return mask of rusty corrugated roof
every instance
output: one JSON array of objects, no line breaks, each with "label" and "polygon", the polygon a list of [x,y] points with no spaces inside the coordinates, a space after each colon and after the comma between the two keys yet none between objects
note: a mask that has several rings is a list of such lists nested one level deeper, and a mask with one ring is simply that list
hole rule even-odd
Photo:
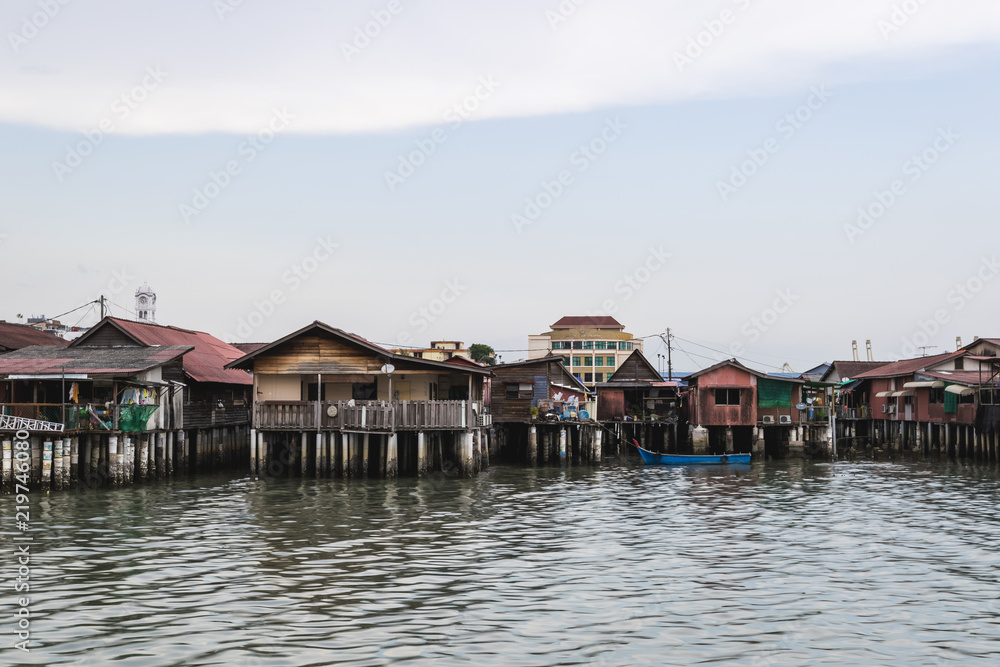
[{"label": "rusty corrugated roof", "polygon": [[852,376],[852,380],[896,377],[909,375],[928,367],[955,357],[963,356],[964,352],[947,353],[898,361],[884,365],[872,370]]},{"label": "rusty corrugated roof", "polygon": [[83,345],[90,336],[103,326],[114,326],[133,339],[139,344],[149,346],[171,346],[176,345],[193,346],[193,350],[183,357],[183,371],[195,381],[245,385],[252,385],[252,378],[246,371],[225,368],[226,364],[245,355],[243,351],[205,332],[183,329],[178,327],[138,322],[108,317],[72,344]]},{"label": "rusty corrugated roof", "polygon": [[163,365],[193,350],[193,346],[127,347],[74,347],[32,346],[0,356],[0,375],[30,374],[51,374],[130,375],[137,374]]},{"label": "rusty corrugated roof", "polygon": [[69,341],[31,326],[16,323],[0,322],[0,351],[7,350],[16,350],[37,345],[43,345],[65,347],[69,345]]}]

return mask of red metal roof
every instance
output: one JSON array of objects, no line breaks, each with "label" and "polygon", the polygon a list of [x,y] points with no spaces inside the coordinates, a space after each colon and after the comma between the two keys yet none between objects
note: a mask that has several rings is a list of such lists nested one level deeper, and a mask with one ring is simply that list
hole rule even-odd
[{"label": "red metal roof", "polygon": [[918,374],[921,375],[965,385],[976,386],[982,383],[988,384],[992,374],[985,372],[981,374],[977,371],[923,371]]},{"label": "red metal roof", "polygon": [[909,375],[928,367],[955,357],[963,356],[964,352],[955,352],[903,360],[885,365],[867,372],[852,376],[851,380],[898,377]]},{"label": "red metal roof", "polygon": [[53,375],[85,373],[95,375],[134,375],[165,364],[192,350],[191,346],[135,347],[76,347],[32,346],[0,356],[0,375],[30,374],[49,374]]},{"label": "red metal roof", "polygon": [[69,346],[69,341],[52,334],[24,324],[0,322],[0,350],[15,350],[36,345],[44,345],[64,347]]},{"label": "red metal roof", "polygon": [[550,326],[552,330],[578,327],[589,328],[610,328],[624,330],[624,325],[620,324],[615,318],[607,316],[597,316],[593,317],[583,316],[568,316],[562,318]]},{"label": "red metal roof", "polygon": [[[199,382],[211,382],[244,385],[252,385],[252,376],[245,371],[224,368],[226,364],[245,355],[243,351],[216,338],[208,333],[184,329],[177,327],[137,322],[108,317],[105,321],[95,326],[91,333],[106,323],[117,327],[142,345],[153,346],[168,346],[177,345],[194,346],[193,350],[183,357],[183,371],[193,379]],[[84,344],[88,336],[86,335],[77,340],[80,344]]]}]

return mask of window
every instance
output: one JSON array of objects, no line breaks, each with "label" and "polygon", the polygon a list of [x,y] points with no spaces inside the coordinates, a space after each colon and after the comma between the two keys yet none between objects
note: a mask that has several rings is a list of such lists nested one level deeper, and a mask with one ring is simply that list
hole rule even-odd
[{"label": "window", "polygon": [[507,383],[505,386],[505,397],[508,399],[529,399],[533,397],[533,385],[530,383]]},{"label": "window", "polygon": [[1000,390],[996,389],[982,389],[980,392],[980,405],[996,405],[1000,404]]},{"label": "window", "polygon": [[610,356],[606,357],[606,366],[610,367],[614,367],[615,365],[615,357],[613,356]]},{"label": "window", "polygon": [[592,350],[594,349],[594,341],[584,341],[583,345],[583,349]]},{"label": "window", "polygon": [[971,393],[969,394],[959,395],[958,400],[959,404],[975,404],[975,393]]},{"label": "window", "polygon": [[597,383],[603,382],[604,373],[595,373],[595,382],[599,382]]},{"label": "window", "polygon": [[594,358],[595,365],[594,363],[594,365],[599,367],[604,365],[604,357],[598,356]]},{"label": "window", "polygon": [[[317,401],[317,383],[309,383],[307,390],[307,401]],[[326,401],[326,384],[324,384],[322,390],[322,400]]]},{"label": "window", "polygon": [[573,375],[577,380],[581,380],[581,374],[577,373]]},{"label": "window", "polygon": [[584,376],[584,382],[588,383],[592,383],[593,381],[593,374],[591,373],[585,373]]},{"label": "window", "polygon": [[931,388],[930,393],[930,398],[929,400],[930,404],[944,404],[944,395],[945,393],[944,388]]},{"label": "window", "polygon": [[964,357],[959,357],[954,360],[954,366],[955,370],[964,370]]},{"label": "window", "polygon": [[563,365],[567,368],[571,366],[571,358],[568,356],[563,356],[562,359]]},{"label": "window", "polygon": [[715,389],[715,404],[718,406],[740,406],[740,389]]},{"label": "window", "polygon": [[911,396],[905,396],[904,399],[904,405],[911,406],[913,405],[913,402],[914,396],[910,395]]},{"label": "window", "polygon": [[618,349],[624,351],[632,351],[633,342],[620,341]]},{"label": "window", "polygon": [[377,398],[376,393],[376,383],[352,383],[352,398],[356,400],[374,400]]},{"label": "window", "polygon": [[607,342],[605,341],[597,341],[595,344],[595,349],[602,350],[608,349],[607,348]]},{"label": "window", "polygon": [[573,341],[572,344],[572,348],[575,349],[583,349],[583,345],[582,341]]},{"label": "window", "polygon": [[581,364],[585,367],[589,367],[593,366],[593,357],[583,357],[583,364]]},{"label": "window", "polygon": [[582,362],[582,358],[578,356],[574,356],[573,359],[573,366],[579,366],[583,365]]},{"label": "window", "polygon": [[551,347],[552,350],[559,350],[563,349],[563,343],[560,341],[553,341]]}]

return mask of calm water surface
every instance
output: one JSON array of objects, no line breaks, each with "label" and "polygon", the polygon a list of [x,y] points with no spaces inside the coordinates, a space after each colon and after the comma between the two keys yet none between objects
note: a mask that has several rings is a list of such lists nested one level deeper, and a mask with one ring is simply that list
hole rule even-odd
[{"label": "calm water surface", "polygon": [[[33,652],[14,652],[12,557],[5,558],[1,663],[63,665],[380,665],[394,663],[440,665],[713,664],[776,665],[837,664],[930,665],[1000,664],[1000,476],[996,468],[937,464],[767,464],[732,468],[643,468],[629,464],[564,470],[497,467],[475,479],[403,480],[390,482],[191,480],[119,491],[57,493],[33,503]],[[12,553],[14,498],[0,497],[4,552]]]}]

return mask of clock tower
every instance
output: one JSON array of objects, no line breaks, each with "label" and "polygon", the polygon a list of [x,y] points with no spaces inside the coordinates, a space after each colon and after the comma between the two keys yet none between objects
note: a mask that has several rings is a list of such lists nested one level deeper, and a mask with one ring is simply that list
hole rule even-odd
[{"label": "clock tower", "polygon": [[135,312],[137,317],[137,321],[142,322],[155,323],[156,299],[156,294],[148,284],[144,283],[135,293]]}]

